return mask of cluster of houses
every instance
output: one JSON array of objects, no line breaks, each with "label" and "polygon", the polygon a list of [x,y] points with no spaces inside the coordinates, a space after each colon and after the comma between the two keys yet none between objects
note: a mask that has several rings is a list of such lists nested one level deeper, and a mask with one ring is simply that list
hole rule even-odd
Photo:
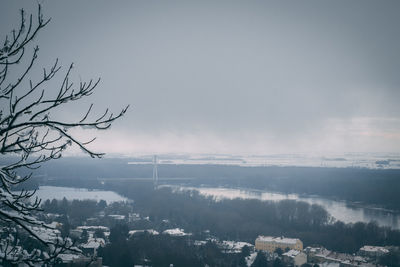
[{"label": "cluster of houses", "polygon": [[[256,239],[254,244],[243,242],[220,240],[210,236],[204,240],[194,240],[192,234],[186,232],[180,228],[170,228],[164,227],[162,231],[153,229],[137,229],[129,231],[129,236],[133,236],[145,232],[154,235],[164,234],[176,237],[187,238],[190,243],[196,246],[203,246],[210,242],[216,244],[222,253],[242,253],[243,248],[247,245],[250,255],[245,259],[249,267],[254,261],[258,252],[263,252],[266,256],[268,260],[273,260],[279,257],[284,264],[288,266],[301,266],[305,264],[317,264],[322,267],[334,267],[377,266],[377,258],[390,252],[387,247],[367,246],[362,247],[356,254],[347,254],[334,252],[322,247],[309,247],[303,248],[303,242],[299,239],[295,238],[264,236],[260,236]],[[100,247],[104,247],[109,242],[110,230],[109,226],[121,223],[133,223],[140,220],[148,221],[149,217],[142,217],[136,213],[131,213],[123,215],[117,214],[105,214],[102,211],[97,217],[87,219],[84,223],[85,224],[69,230],[69,236],[78,241],[77,246],[82,250],[83,254],[75,254],[67,253],[59,255],[59,266],[84,266],[98,267],[102,266],[102,259],[96,255]],[[52,232],[47,235],[56,238],[60,235],[60,223],[53,222],[50,226],[55,230],[46,230]],[[171,225],[167,219],[162,223],[165,226]]]},{"label": "cluster of houses", "polygon": [[[251,266],[258,252],[264,252],[268,260],[273,260],[279,257],[286,266],[301,266],[305,264],[317,264],[322,267],[350,267],[363,266],[368,267],[377,266],[377,259],[381,256],[389,253],[389,249],[385,247],[371,246],[364,246],[355,254],[348,254],[331,251],[323,247],[309,247],[303,248],[303,242],[299,239],[295,238],[264,236],[259,236],[255,241],[254,245],[246,242],[228,241],[221,241],[215,238],[209,238],[205,240],[191,240],[192,244],[198,246],[202,246],[209,242],[213,242],[220,248],[223,253],[241,253],[244,246],[248,247],[251,253],[246,259],[247,265]],[[85,256],[74,254],[62,254],[59,256],[60,260],[60,266],[78,266],[84,264],[93,267],[102,267],[102,259],[96,256],[99,248],[103,247],[107,244],[110,233],[109,227],[96,225],[86,225],[84,226],[79,226],[74,229],[70,230],[70,236],[80,241],[83,234],[87,235],[87,241],[79,244],[79,247]],[[176,237],[189,238],[193,235],[185,232],[182,228],[172,228],[160,232],[153,229],[140,229],[128,231],[130,236],[146,232],[153,235],[165,234]],[[149,218],[141,218],[137,213],[126,216],[120,215],[107,215],[116,222],[127,221],[132,221]],[[101,232],[103,236],[98,238],[95,233]],[[54,236],[57,236],[58,230],[54,230]],[[55,228],[60,225],[54,223]]]},{"label": "cluster of houses", "polygon": [[276,252],[279,250],[284,251],[281,256],[284,263],[290,266],[301,266],[307,263],[312,265],[317,264],[320,266],[328,267],[352,267],[361,266],[368,267],[377,266],[377,261],[379,257],[389,253],[389,249],[387,247],[373,246],[364,246],[355,254],[338,253],[338,252],[331,251],[323,247],[309,247],[303,248],[303,244],[301,240],[294,238],[263,236],[259,236],[255,241],[255,249],[258,251],[264,251],[270,259],[278,256]]},{"label": "cluster of houses", "polygon": [[[143,219],[149,219],[147,218],[141,218],[139,214],[131,212],[125,215],[117,214],[105,214],[105,212],[101,211],[94,217],[89,218],[82,222],[84,224],[68,231],[68,236],[72,239],[76,241],[75,246],[79,248],[83,253],[79,253],[65,252],[58,255],[58,259],[57,266],[68,267],[79,266],[102,267],[102,258],[97,256],[99,247],[103,247],[109,242],[110,230],[108,226],[112,226],[121,223],[131,223]],[[46,213],[44,219],[48,221],[52,221],[52,223],[47,225],[50,228],[43,228],[43,231],[46,231],[46,235],[55,239],[61,235],[60,229],[62,228],[62,223],[56,221],[60,218],[60,214],[50,213]]]}]

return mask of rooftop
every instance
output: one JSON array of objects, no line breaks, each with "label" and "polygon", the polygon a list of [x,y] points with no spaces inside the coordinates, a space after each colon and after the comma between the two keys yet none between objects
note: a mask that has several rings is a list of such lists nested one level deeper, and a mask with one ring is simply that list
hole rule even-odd
[{"label": "rooftop", "polygon": [[227,241],[226,241],[222,241],[219,246],[225,250],[229,250],[231,252],[236,253],[240,253],[242,249],[244,246],[248,246],[250,248],[254,246],[254,245],[251,244],[246,242]]},{"label": "rooftop", "polygon": [[360,248],[360,251],[369,252],[377,252],[388,253],[389,251],[389,250],[383,247],[379,246],[362,246],[364,247]]},{"label": "rooftop", "polygon": [[293,258],[297,256],[297,255],[301,253],[300,251],[296,250],[289,250],[289,251],[281,255],[287,256]]},{"label": "rooftop", "polygon": [[109,228],[105,226],[79,226],[75,229],[82,230],[90,230],[94,231],[96,230],[109,231]]},{"label": "rooftop", "polygon": [[296,243],[301,240],[294,238],[276,237],[268,236],[258,236],[256,240],[257,241],[268,242],[272,242],[284,244],[296,244]]},{"label": "rooftop", "polygon": [[80,246],[83,248],[90,249],[96,249],[101,246],[104,246],[105,244],[105,240],[102,238],[90,238],[87,243]]},{"label": "rooftop", "polygon": [[140,233],[146,233],[144,232],[148,233],[152,235],[158,235],[159,233],[159,232],[153,229],[147,229],[143,230],[133,230],[129,231],[129,235],[134,235]]},{"label": "rooftop", "polygon": [[167,234],[173,236],[182,236],[191,235],[189,232],[189,234],[184,232],[184,229],[176,228],[172,229],[170,229],[163,231],[163,234]]}]

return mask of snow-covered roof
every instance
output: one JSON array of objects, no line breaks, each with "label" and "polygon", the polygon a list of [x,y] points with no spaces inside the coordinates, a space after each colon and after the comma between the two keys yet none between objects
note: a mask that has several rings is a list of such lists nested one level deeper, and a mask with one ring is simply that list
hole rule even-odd
[{"label": "snow-covered roof", "polygon": [[287,256],[293,258],[297,256],[297,255],[301,253],[300,251],[296,250],[289,250],[289,251],[282,254],[282,255]]},{"label": "snow-covered roof", "polygon": [[316,256],[321,257],[327,257],[330,253],[331,255],[331,251],[327,249],[323,248],[325,249],[318,250]]},{"label": "snow-covered roof", "polygon": [[56,228],[61,225],[63,225],[61,223],[54,221],[49,224],[47,224],[45,225],[51,228]]},{"label": "snow-covered roof", "polygon": [[43,240],[50,241],[54,241],[58,239],[62,240],[61,239],[61,232],[57,229],[53,229],[44,227],[34,226],[29,226],[30,230],[32,231],[39,237]]},{"label": "snow-covered roof", "polygon": [[62,216],[60,214],[54,213],[46,213],[45,216],[49,218],[56,218]]},{"label": "snow-covered roof", "polygon": [[354,261],[361,262],[366,262],[366,259],[364,257],[358,256],[354,256]]},{"label": "snow-covered roof", "polygon": [[153,229],[146,229],[144,230],[133,230],[129,231],[129,235],[134,235],[138,233],[142,233],[146,232],[152,235],[158,235],[159,233],[159,232]]},{"label": "snow-covered roof", "polygon": [[321,267],[339,267],[340,265],[340,263],[326,262],[322,262],[324,263],[317,264]]},{"label": "snow-covered roof", "polygon": [[247,266],[251,266],[253,263],[257,255],[257,252],[254,252],[252,253],[248,256],[245,258]]},{"label": "snow-covered roof", "polygon": [[389,251],[389,250],[383,247],[379,246],[362,246],[364,247],[360,248],[360,251],[369,252],[377,252],[388,253]]},{"label": "snow-covered roof", "polygon": [[268,236],[258,236],[256,240],[256,241],[269,242],[273,242],[283,244],[296,244],[296,243],[301,240],[294,238],[276,237]]},{"label": "snow-covered roof", "polygon": [[109,228],[105,226],[79,226],[75,229],[82,230],[90,230],[94,231],[96,230],[109,231]]},{"label": "snow-covered roof", "polygon": [[125,219],[125,215],[120,215],[117,214],[113,215],[107,215],[110,217],[116,220],[124,220]]},{"label": "snow-covered roof", "polygon": [[163,234],[167,234],[173,236],[182,236],[191,235],[190,233],[186,233],[185,234],[184,229],[176,228],[172,229],[168,229],[164,231],[163,230]]},{"label": "snow-covered roof", "polygon": [[306,253],[311,253],[315,254],[321,251],[325,250],[325,248],[323,247],[311,247],[309,246],[305,248],[304,251],[308,252]]},{"label": "snow-covered roof", "polygon": [[207,244],[207,241],[197,240],[195,240],[194,243],[195,246],[202,246]]},{"label": "snow-covered roof", "polygon": [[231,250],[233,252],[241,252],[241,251],[244,246],[252,247],[255,246],[251,244],[246,242],[242,242],[228,241],[222,241],[220,245],[223,249],[227,250]]},{"label": "snow-covered roof", "polygon": [[102,238],[90,238],[87,243],[81,245],[82,248],[91,249],[96,249],[101,246],[104,246],[105,244],[105,240]]}]

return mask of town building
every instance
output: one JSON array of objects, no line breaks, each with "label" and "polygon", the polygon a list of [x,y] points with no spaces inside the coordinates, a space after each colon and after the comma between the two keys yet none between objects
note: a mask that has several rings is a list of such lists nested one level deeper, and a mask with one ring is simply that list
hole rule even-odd
[{"label": "town building", "polygon": [[366,256],[372,258],[376,258],[388,253],[389,253],[389,250],[384,247],[378,246],[362,246],[364,247],[360,248],[357,254],[361,256]]},{"label": "town building", "polygon": [[304,252],[297,250],[291,250],[287,252],[282,254],[283,260],[286,263],[292,266],[297,267],[307,263],[307,256]]},{"label": "town building", "polygon": [[340,253],[328,250],[322,247],[308,247],[303,250],[307,255],[308,263],[317,264],[321,267],[322,266],[328,266],[352,267],[356,266],[371,267],[375,266],[374,264],[369,262],[367,258],[359,255]]},{"label": "town building", "polygon": [[301,240],[300,239],[292,238],[279,237],[263,236],[258,236],[256,240],[255,241],[255,249],[258,250],[267,251],[271,253],[275,252],[276,249],[279,248],[283,251],[287,250],[287,248],[290,250],[299,250],[299,251],[303,249],[303,244]]}]

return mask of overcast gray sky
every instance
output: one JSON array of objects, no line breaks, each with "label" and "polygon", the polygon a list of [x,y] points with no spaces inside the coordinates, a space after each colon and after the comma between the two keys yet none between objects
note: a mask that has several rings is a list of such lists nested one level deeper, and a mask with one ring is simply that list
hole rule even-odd
[{"label": "overcast gray sky", "polygon": [[[46,1],[42,1],[44,15],[53,19],[35,41],[40,47],[38,67],[49,65],[57,56],[65,67],[74,62],[75,80],[101,77],[102,81],[91,101],[79,103],[73,108],[68,107],[60,116],[67,118],[77,114],[87,103],[96,102],[99,114],[105,106],[117,111],[127,104],[132,104],[128,114],[107,132],[96,134],[100,137],[94,146],[107,152],[124,153],[154,153],[177,152],[202,153],[253,153],[257,154],[315,152],[400,152],[400,51],[400,1],[339,0],[333,1],[150,1]],[[18,25],[18,9],[22,8],[35,13],[37,2],[2,0],[0,11],[0,28],[2,36]],[[78,134],[85,137],[94,134],[79,130]]]}]

